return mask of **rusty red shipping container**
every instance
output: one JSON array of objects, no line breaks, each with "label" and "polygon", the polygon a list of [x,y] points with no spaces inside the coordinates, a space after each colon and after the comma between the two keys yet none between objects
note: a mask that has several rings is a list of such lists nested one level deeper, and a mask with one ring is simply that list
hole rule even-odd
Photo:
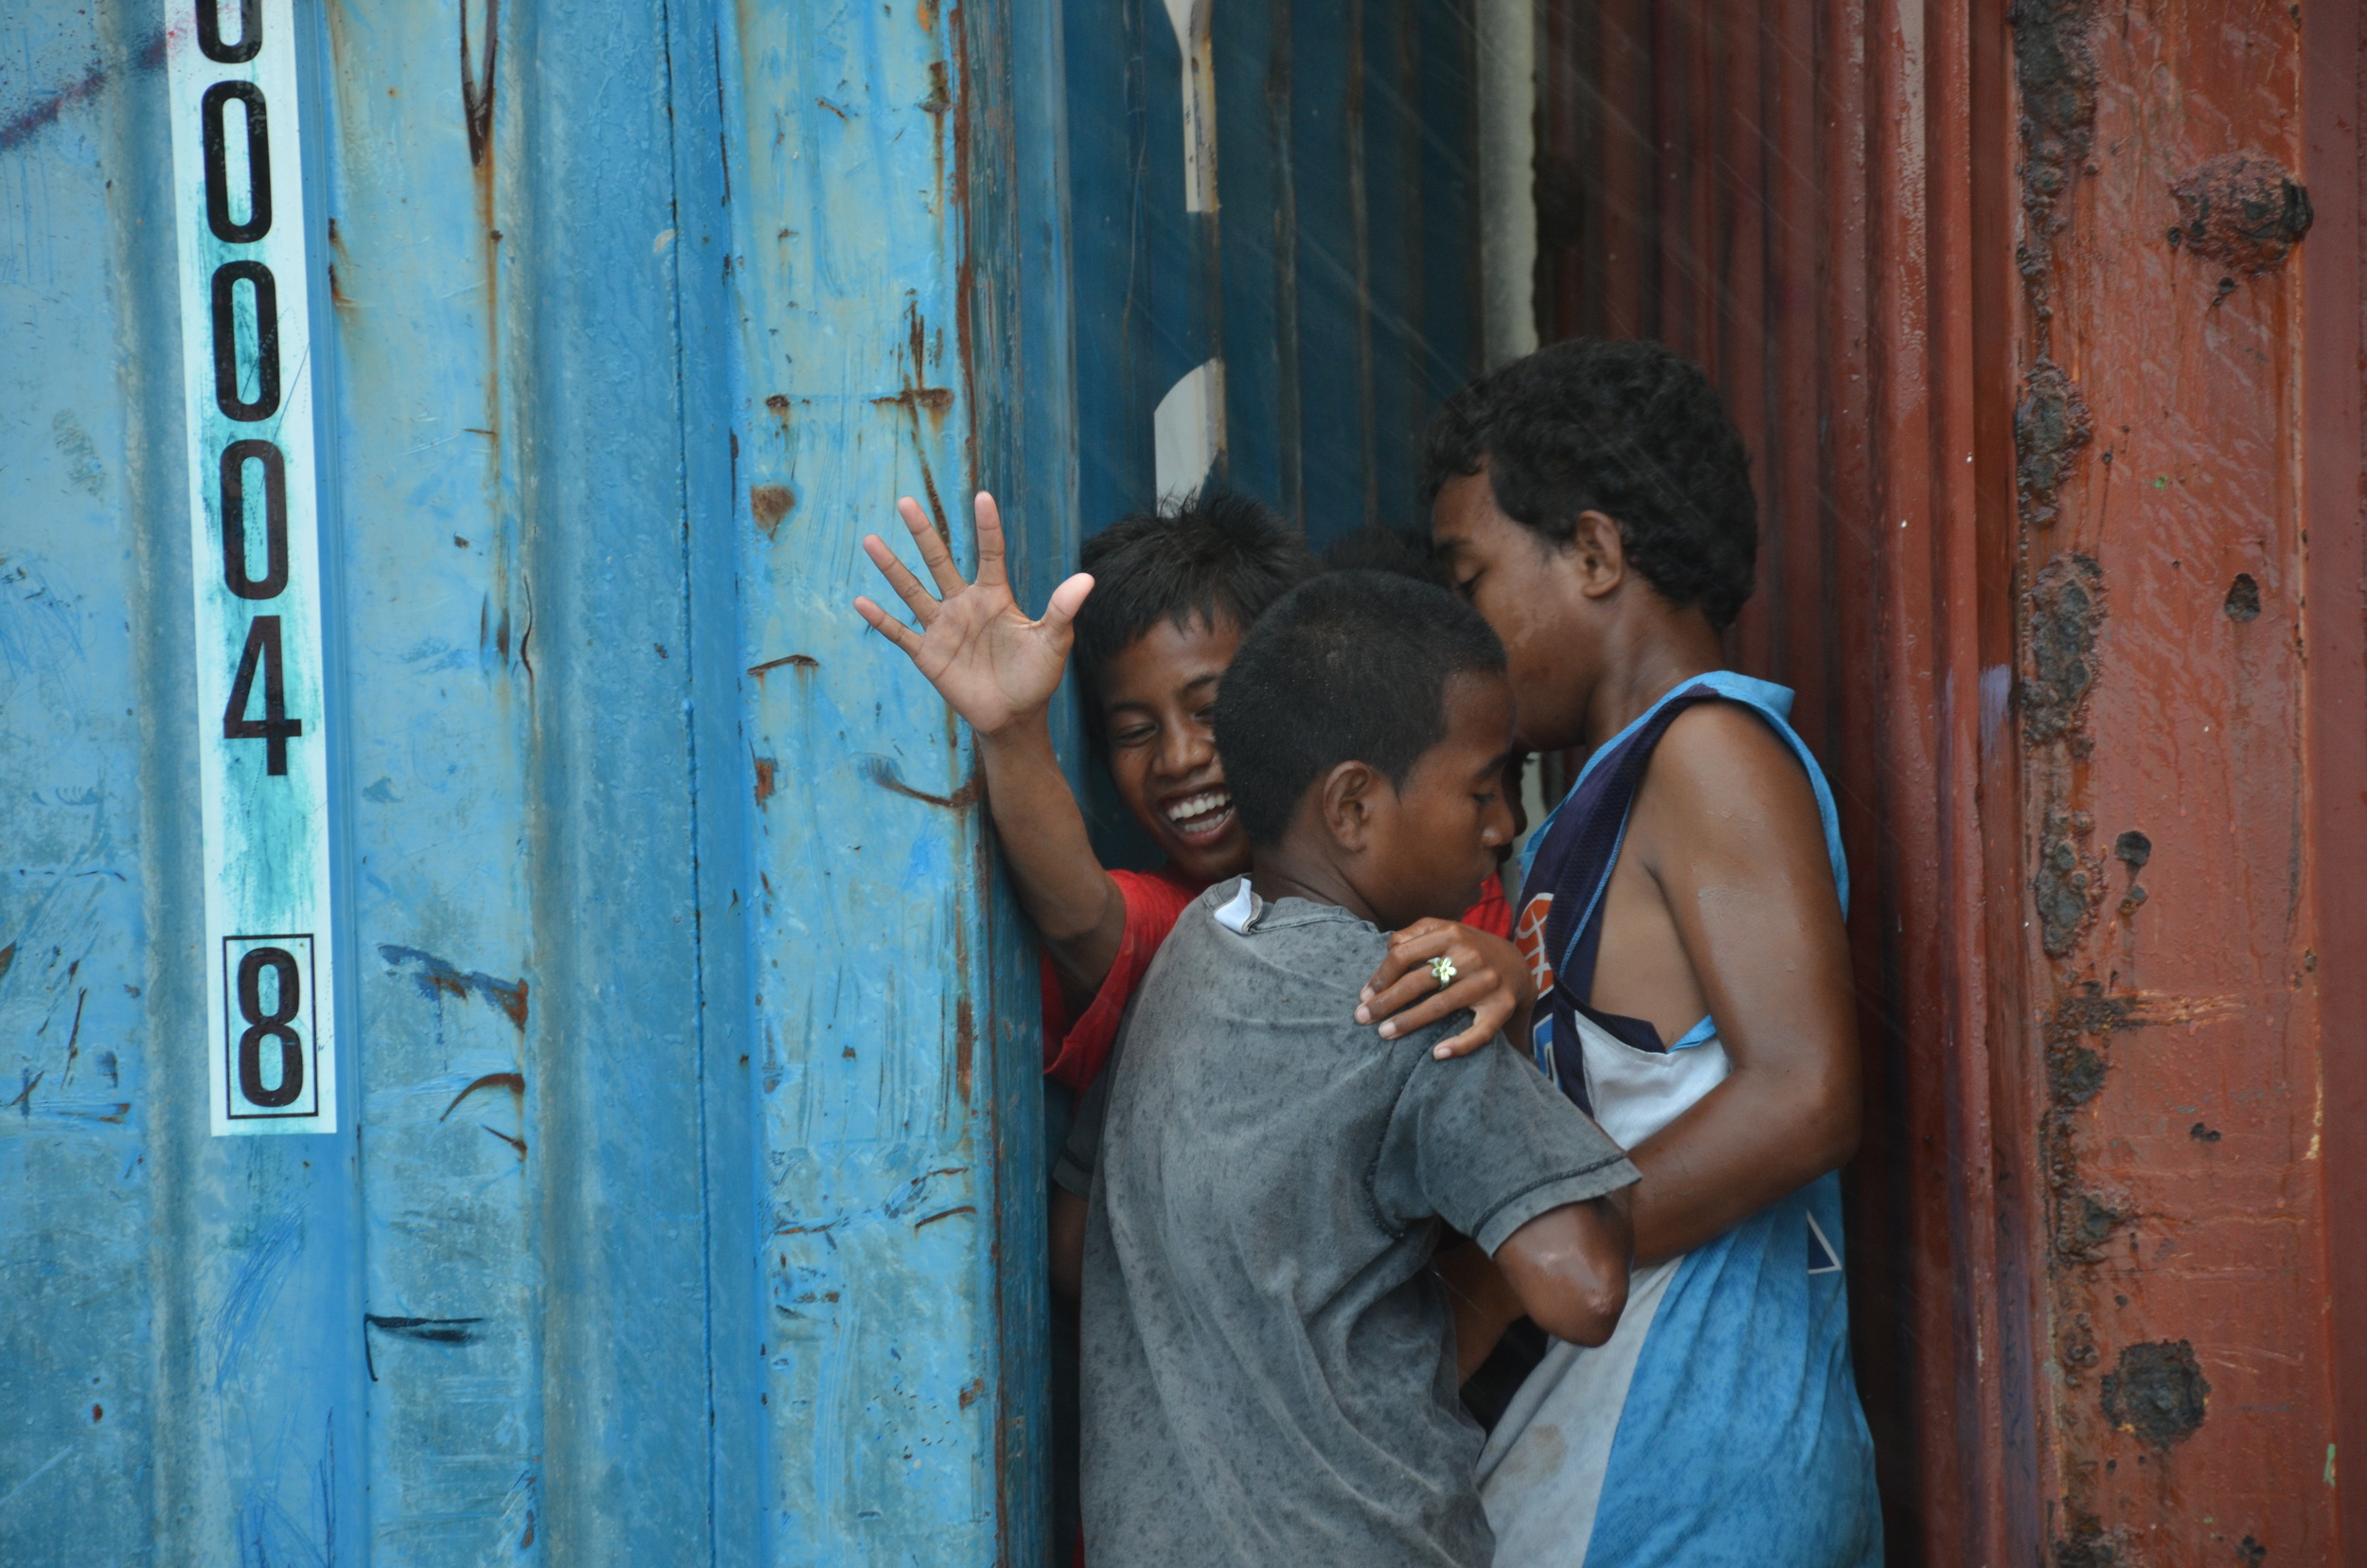
[{"label": "rusty red shipping container", "polygon": [[1853,1290],[1859,1373],[1881,1451],[1894,1559],[1937,1563],[2338,1562],[2367,1555],[2367,1506],[2338,1488],[2340,1457],[2367,1454],[2367,1064],[2358,1043],[2367,1007],[2367,681],[2362,681],[2358,11],[2350,5],[1821,0],[1549,6],[1539,129],[1539,314],[1545,334],[1657,335],[1709,364],[1752,438],[1765,511],[1764,589],[1735,635],[1740,663],[1800,688],[1799,721],[1834,773],[1865,895],[1853,922],[1869,1066],[1868,1140],[1854,1170]]}]

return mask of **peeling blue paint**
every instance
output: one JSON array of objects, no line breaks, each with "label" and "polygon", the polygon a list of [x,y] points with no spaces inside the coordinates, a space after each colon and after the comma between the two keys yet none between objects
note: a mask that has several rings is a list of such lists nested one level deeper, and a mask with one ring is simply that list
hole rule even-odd
[{"label": "peeling blue paint", "polygon": [[[309,155],[332,690],[347,1132],[237,1146],[204,1134],[202,933],[167,115],[152,9],[29,8],[0,24],[0,301],[27,327],[0,365],[0,489],[30,498],[0,520],[0,1561],[713,1563],[1038,1560],[1042,1555],[1041,1169],[1029,955],[993,873],[964,740],[846,608],[867,567],[856,546],[902,489],[933,496],[966,550],[965,494],[988,482],[1011,498],[1019,564],[1039,597],[1075,549],[1058,159],[1040,157],[1059,27],[1042,8],[728,8],[703,0],[344,0],[306,15]],[[790,498],[761,527],[751,486]],[[778,769],[759,803],[751,757]]]}]

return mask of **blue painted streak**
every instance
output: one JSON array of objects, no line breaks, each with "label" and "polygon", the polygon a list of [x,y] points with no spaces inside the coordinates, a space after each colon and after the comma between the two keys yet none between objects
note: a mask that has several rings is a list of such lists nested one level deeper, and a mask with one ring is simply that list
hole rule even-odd
[{"label": "blue painted streak", "polygon": [[13,503],[0,518],[1,634],[0,764],[12,774],[0,837],[13,850],[0,892],[0,946],[14,949],[0,992],[15,1057],[1,1172],[15,1215],[0,1257],[10,1376],[0,1389],[0,1558],[14,1561],[131,1559],[152,1551],[185,1560],[349,1559],[362,1519],[358,1311],[350,1310],[359,1246],[351,1198],[354,1137],[214,1140],[205,1135],[204,932],[194,775],[198,714],[187,679],[190,641],[170,198],[159,151],[169,142],[152,13],[26,11],[0,42],[34,94],[67,80],[58,115],[0,155],[0,281],[16,336],[0,397],[0,454]]},{"label": "blue painted streak", "polygon": [[[1020,1049],[1023,1023],[998,1019],[984,921],[990,869],[966,739],[899,652],[863,629],[848,600],[880,585],[858,543],[866,530],[901,536],[890,506],[899,493],[921,497],[966,561],[972,553],[968,497],[1000,441],[974,376],[1006,353],[1003,325],[978,321],[964,292],[975,242],[959,193],[966,116],[970,165],[1009,156],[1007,134],[972,95],[970,61],[1004,38],[998,17],[893,3],[867,7],[743,9],[726,97],[733,179],[733,279],[739,314],[737,411],[744,665],[745,757],[740,785],[759,805],[754,829],[757,1262],[762,1290],[765,1555],[769,1561],[970,1563],[1026,1554],[1031,1508],[1007,1521],[1000,1500],[1011,1455],[999,1451],[1006,1420],[1006,1379],[1041,1376],[1041,1365],[1006,1366],[1005,1302],[995,1265],[998,1215],[1008,1211],[993,1177],[1000,1064]],[[1022,484],[1021,521],[1039,577],[1044,524],[1023,521],[1063,486],[1056,462],[1050,478]],[[1032,1228],[1012,1238],[1006,1268],[1040,1267]]]}]

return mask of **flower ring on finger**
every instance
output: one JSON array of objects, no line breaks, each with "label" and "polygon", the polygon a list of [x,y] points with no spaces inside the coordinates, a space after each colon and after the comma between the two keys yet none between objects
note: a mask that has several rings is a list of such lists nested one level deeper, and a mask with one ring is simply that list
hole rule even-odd
[{"label": "flower ring on finger", "polygon": [[1459,971],[1451,957],[1442,954],[1430,961],[1428,967],[1441,990],[1447,989],[1457,977]]}]

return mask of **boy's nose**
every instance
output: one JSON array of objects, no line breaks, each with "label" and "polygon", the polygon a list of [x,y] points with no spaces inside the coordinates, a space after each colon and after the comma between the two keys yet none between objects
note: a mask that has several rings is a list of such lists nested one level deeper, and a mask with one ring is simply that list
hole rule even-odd
[{"label": "boy's nose", "polygon": [[1169,728],[1160,758],[1163,769],[1172,776],[1184,776],[1206,765],[1215,756],[1212,733],[1205,726],[1184,724]]},{"label": "boy's nose", "polygon": [[1514,825],[1512,810],[1506,799],[1500,793],[1492,799],[1486,811],[1483,830],[1483,838],[1487,846],[1492,848],[1509,842],[1514,835]]}]

